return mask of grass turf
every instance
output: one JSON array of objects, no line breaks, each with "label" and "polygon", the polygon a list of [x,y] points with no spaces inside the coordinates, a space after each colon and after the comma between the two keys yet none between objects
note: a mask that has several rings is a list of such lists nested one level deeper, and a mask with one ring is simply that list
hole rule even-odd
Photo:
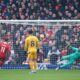
[{"label": "grass turf", "polygon": [[21,70],[0,70],[0,80],[80,80],[80,70],[56,70],[58,71],[54,70],[40,70],[36,73],[32,74],[29,74],[29,71],[31,70],[25,69]]}]

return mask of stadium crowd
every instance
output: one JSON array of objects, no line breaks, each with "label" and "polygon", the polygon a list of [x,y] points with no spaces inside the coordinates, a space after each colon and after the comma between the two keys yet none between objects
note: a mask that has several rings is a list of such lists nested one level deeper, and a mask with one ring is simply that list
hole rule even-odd
[{"label": "stadium crowd", "polygon": [[15,19],[24,20],[33,20],[37,19],[44,20],[50,20],[61,19],[59,20],[64,19],[62,20],[67,19],[80,19],[80,4],[79,0],[0,0],[0,19],[3,19],[10,20],[8,19],[12,20],[10,19],[17,20]]},{"label": "stadium crowd", "polygon": [[[39,62],[43,62],[43,60],[47,58],[50,59],[50,63],[56,63],[56,62],[60,56],[62,56],[70,54],[73,51],[66,48],[67,45],[66,42],[70,42],[71,45],[75,47],[79,47],[80,45],[80,26],[75,26],[77,27],[73,26],[49,26],[45,25],[41,26],[37,25],[39,26],[35,25],[37,26],[31,25],[33,26],[27,25],[20,25],[4,24],[0,24],[0,39],[6,37],[8,37],[9,44],[11,45],[11,56],[9,57],[10,61],[11,59],[10,64],[12,63],[13,64],[22,64],[22,62],[26,60],[26,56],[27,56],[24,52],[24,45],[25,39],[28,35],[28,30],[32,28],[33,31],[35,36],[37,36],[39,38],[41,47],[40,53],[38,53],[38,56],[37,61]],[[3,35],[7,34],[6,35],[6,36]]]}]

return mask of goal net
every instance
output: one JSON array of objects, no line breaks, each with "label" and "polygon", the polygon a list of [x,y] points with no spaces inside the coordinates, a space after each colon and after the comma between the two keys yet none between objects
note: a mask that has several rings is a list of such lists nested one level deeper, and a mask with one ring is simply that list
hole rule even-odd
[{"label": "goal net", "polygon": [[[10,65],[19,65],[28,64],[25,62],[27,58],[27,52],[25,55],[24,51],[24,47],[25,39],[28,35],[28,30],[31,29],[33,30],[33,35],[37,36],[39,38],[41,47],[40,52],[37,57],[37,62],[40,63],[48,63],[53,64],[53,65],[57,63],[58,60],[60,60],[61,56],[64,56],[72,53],[74,51],[70,50],[69,50],[65,47],[67,46],[66,42],[69,42],[71,46],[78,47],[80,46],[80,21],[78,20],[0,20],[0,40],[1,42],[2,38],[7,37],[8,39],[8,43],[10,44],[11,48],[11,53],[10,57],[6,59],[5,64]],[[80,60],[78,59],[75,64],[76,64],[80,63]]]}]

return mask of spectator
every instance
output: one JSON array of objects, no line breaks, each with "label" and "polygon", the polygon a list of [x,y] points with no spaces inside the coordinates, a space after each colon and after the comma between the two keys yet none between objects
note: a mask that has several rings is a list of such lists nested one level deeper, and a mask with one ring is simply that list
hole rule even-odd
[{"label": "spectator", "polygon": [[[42,19],[44,20],[49,19],[47,20],[51,19],[51,20],[55,19],[53,20],[58,19],[73,19],[71,20],[76,19],[80,19],[80,13],[79,13],[80,11],[79,6],[80,8],[79,1],[80,0],[69,0],[71,1],[67,0],[62,1],[64,0],[51,0],[53,1],[47,0],[42,0],[44,1],[40,0],[32,0],[34,1],[30,0],[21,0],[23,1],[15,0],[6,0],[8,1],[4,0],[1,0],[0,3],[0,13],[1,11],[0,15],[0,19],[21,19],[23,20],[28,19],[32,20],[35,19],[39,19],[43,20]],[[67,14],[66,12],[67,10]]]}]

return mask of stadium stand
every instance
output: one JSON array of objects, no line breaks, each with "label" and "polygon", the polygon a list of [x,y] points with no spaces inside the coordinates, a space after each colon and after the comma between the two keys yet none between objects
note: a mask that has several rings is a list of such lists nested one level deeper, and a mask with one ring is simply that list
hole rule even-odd
[{"label": "stadium stand", "polygon": [[64,19],[62,20],[69,19],[80,19],[80,4],[79,0],[0,0],[0,19],[4,19],[8,20],[10,19],[11,21],[11,19],[15,20],[17,19],[21,20],[19,19],[24,20],[36,20],[34,19],[46,20],[61,19],[59,20]]}]

